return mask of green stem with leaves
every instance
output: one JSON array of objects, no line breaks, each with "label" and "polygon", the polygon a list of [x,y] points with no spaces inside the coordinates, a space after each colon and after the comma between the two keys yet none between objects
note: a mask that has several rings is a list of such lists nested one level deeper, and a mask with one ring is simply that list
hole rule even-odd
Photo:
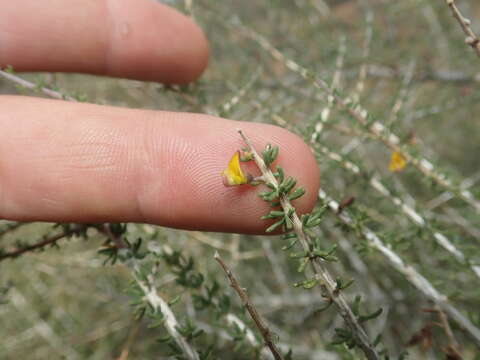
[{"label": "green stem with leaves", "polygon": [[[337,307],[341,315],[348,326],[359,347],[360,347],[368,359],[379,359],[379,355],[370,341],[368,336],[350,307],[341,292],[337,287],[337,283],[330,274],[324,265],[322,260],[313,254],[311,250],[312,246],[309,237],[304,231],[302,221],[299,217],[290,201],[289,194],[280,194],[279,200],[284,213],[290,219],[293,230],[297,237],[309,262],[315,277],[315,281],[321,284],[326,290],[331,300]],[[269,169],[264,160],[258,153],[249,139],[245,135],[242,130],[237,130],[248,147],[248,149],[253,155],[253,159],[257,165],[261,172],[266,184],[268,184],[278,192],[281,187],[271,170]]]}]

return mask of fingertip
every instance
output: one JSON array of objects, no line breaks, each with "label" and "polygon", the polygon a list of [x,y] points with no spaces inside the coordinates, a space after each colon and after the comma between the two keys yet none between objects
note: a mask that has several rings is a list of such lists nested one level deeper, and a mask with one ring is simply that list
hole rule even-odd
[{"label": "fingertip", "polygon": [[[190,29],[186,31],[189,35],[189,45],[183,47],[179,54],[176,55],[172,58],[174,65],[178,70],[170,72],[168,76],[160,76],[160,80],[165,83],[184,84],[194,81],[199,78],[208,66],[209,54],[209,48],[207,40],[204,33],[198,25],[191,21],[185,26]],[[183,63],[179,64],[178,59],[184,59]]]},{"label": "fingertip", "polygon": [[[221,163],[222,169],[226,168],[232,155],[246,145],[238,134],[239,127],[250,140],[259,154],[269,144],[279,147],[278,157],[270,167],[271,171],[276,171],[277,166],[281,166],[284,171],[286,177],[292,177],[297,180],[296,188],[301,187],[305,189],[305,194],[291,202],[299,215],[311,212],[317,202],[317,195],[320,184],[320,171],[311,149],[301,137],[283,128],[272,125],[247,122],[240,122],[221,119],[225,126],[224,130],[218,131],[216,135],[224,139],[223,143],[215,149],[215,156]],[[272,209],[270,204],[260,198],[258,193],[270,190],[262,184],[257,187],[244,185],[229,187],[223,187],[220,175],[213,178],[205,176],[206,182],[213,184],[207,187],[218,190],[211,192],[209,198],[214,201],[215,209],[223,209],[222,224],[216,222],[214,226],[217,231],[226,231],[244,233],[270,235],[264,232],[273,222],[268,220],[261,220],[262,216],[267,214]],[[246,171],[254,176],[261,175],[257,166],[253,161],[242,164]],[[219,171],[209,171],[210,175],[220,173]],[[218,189],[222,185],[223,190]]]},{"label": "fingertip", "polygon": [[21,0],[3,4],[0,19],[0,67],[11,65],[17,71],[46,71],[87,73],[174,84],[183,84],[194,80],[199,77],[208,64],[208,44],[203,32],[190,18],[167,6],[150,0],[87,0],[66,2],[62,0],[51,0],[47,2],[39,2],[35,0]]},{"label": "fingertip", "polygon": [[[199,78],[208,66],[209,54],[209,48],[207,39],[202,29],[189,18],[181,14],[185,19],[184,31],[185,35],[185,43],[179,53],[173,57],[173,63],[176,64],[178,63],[177,59],[183,59],[184,61],[179,70],[172,72],[175,78],[171,79],[171,83],[182,84],[189,83]],[[170,82],[169,79],[165,82]]]},{"label": "fingertip", "polygon": [[165,5],[145,0],[129,0],[125,2],[110,2],[109,9],[112,24],[110,28],[111,45],[107,70],[110,75],[161,82],[171,84],[185,84],[198,78],[205,69],[208,63],[209,52],[207,39],[200,27],[189,18],[176,10]]}]

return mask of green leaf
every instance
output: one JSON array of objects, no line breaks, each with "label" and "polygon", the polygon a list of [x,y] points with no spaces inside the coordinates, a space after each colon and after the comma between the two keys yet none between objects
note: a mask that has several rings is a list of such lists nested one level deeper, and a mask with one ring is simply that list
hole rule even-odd
[{"label": "green leaf", "polygon": [[169,335],[165,335],[165,336],[158,338],[157,339],[158,342],[167,342],[171,340],[171,336]]},{"label": "green leaf", "polygon": [[283,234],[282,237],[284,240],[288,240],[293,238],[297,238],[297,234],[293,232],[291,232],[289,233]]},{"label": "green leaf", "polygon": [[292,258],[300,258],[307,257],[308,254],[304,251],[300,251],[302,252],[293,252],[289,254],[289,257]]},{"label": "green leaf", "polygon": [[263,151],[262,152],[262,157],[267,167],[271,165],[275,160],[278,154],[279,150],[280,149],[276,146],[274,146],[273,148],[271,144],[267,144],[267,145]]},{"label": "green leaf", "polygon": [[320,309],[315,310],[315,314],[316,313],[322,312],[328,309],[333,303],[333,301],[329,300],[331,301],[327,301],[327,304],[325,306],[318,308]]},{"label": "green leaf", "polygon": [[274,191],[267,192],[263,192],[258,194],[258,196],[262,198],[264,201],[268,201],[269,202],[273,201],[278,198],[278,194],[277,191],[273,190]]},{"label": "green leaf", "polygon": [[305,289],[312,289],[318,282],[318,280],[314,278],[310,279],[309,279],[298,282],[294,284],[294,287],[302,287]]},{"label": "green leaf", "polygon": [[300,187],[296,189],[288,196],[288,199],[291,201],[296,199],[304,195],[305,194],[305,190],[301,187]]},{"label": "green leaf", "polygon": [[309,227],[315,227],[319,225],[322,221],[323,219],[321,218],[319,218],[313,221],[310,221],[304,226]]},{"label": "green leaf", "polygon": [[262,220],[271,219],[283,216],[285,215],[283,211],[273,210],[275,211],[270,211],[270,213],[261,217]]},{"label": "green leaf", "polygon": [[285,180],[280,184],[279,189],[279,193],[283,193],[285,194],[289,193],[296,184],[297,181],[294,178],[290,177],[289,178]]},{"label": "green leaf", "polygon": [[338,258],[332,254],[336,251],[337,245],[335,244],[328,250],[315,249],[312,254],[315,256],[319,257],[327,261],[338,261]]},{"label": "green leaf", "polygon": [[336,290],[342,290],[347,288],[351,285],[353,284],[354,280],[353,278],[345,283],[340,279],[337,279],[336,282]]},{"label": "green leaf", "polygon": [[296,238],[292,240],[288,244],[282,247],[282,250],[286,250],[285,251],[290,249],[296,244],[298,240]]},{"label": "green leaf", "polygon": [[273,224],[266,229],[265,232],[268,233],[273,231],[283,224],[285,220],[285,218],[282,218],[282,219]]},{"label": "green leaf", "polygon": [[284,173],[283,169],[279,166],[277,166],[276,169],[276,173],[274,173],[274,175],[278,180],[279,183],[283,182],[284,178]]},{"label": "green leaf", "polygon": [[181,295],[177,295],[177,296],[173,298],[173,299],[168,302],[168,305],[171,306],[176,305],[174,304],[178,303],[181,298]]},{"label": "green leaf", "polygon": [[327,207],[322,207],[321,209],[317,210],[311,214],[310,215],[308,219],[304,225],[307,227],[314,227],[319,225],[323,219],[322,218],[323,214],[324,215],[326,208]]},{"label": "green leaf", "polygon": [[301,221],[303,226],[306,226],[311,215],[312,214],[304,214],[302,215],[301,216]]},{"label": "green leaf", "polygon": [[304,271],[310,260],[308,257],[304,257],[304,258],[300,260],[300,262],[299,266],[297,270],[297,272],[301,273],[304,272]]},{"label": "green leaf", "polygon": [[279,147],[277,146],[273,146],[271,153],[272,162],[276,160],[277,157],[279,152]]},{"label": "green leaf", "polygon": [[364,322],[369,320],[374,319],[379,316],[383,312],[383,308],[379,308],[379,309],[372,313],[371,314],[359,316],[358,318],[360,322]]},{"label": "green leaf", "polygon": [[353,304],[352,305],[352,311],[357,317],[359,314],[359,307],[361,300],[361,296],[359,295],[357,295],[354,300]]}]

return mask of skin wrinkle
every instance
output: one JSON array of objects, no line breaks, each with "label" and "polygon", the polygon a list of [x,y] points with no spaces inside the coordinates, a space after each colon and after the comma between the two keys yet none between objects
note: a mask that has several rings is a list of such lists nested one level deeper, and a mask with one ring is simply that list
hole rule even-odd
[{"label": "skin wrinkle", "polygon": [[164,175],[165,169],[162,165],[162,158],[164,149],[162,149],[163,143],[157,135],[155,130],[154,121],[147,116],[144,116],[140,119],[138,119],[141,130],[137,137],[143,140],[139,142],[140,153],[137,148],[133,149],[133,153],[137,156],[137,164],[135,174],[143,174],[135,179],[138,190],[135,197],[135,203],[137,211],[142,222],[152,222],[152,219],[147,214],[151,213],[147,205],[150,199],[158,192],[158,188],[166,187],[166,184],[160,182]]},{"label": "skin wrinkle", "polygon": [[[151,160],[150,166],[146,168],[142,160],[137,158],[140,167],[137,172],[142,175],[140,190],[137,195],[137,206],[142,217],[148,222],[154,222],[158,219],[151,214],[162,214],[167,223],[178,221],[175,216],[169,215],[176,213],[170,210],[175,208],[184,196],[179,187],[179,177],[184,183],[189,179],[183,174],[185,169],[187,169],[191,166],[189,158],[192,152],[191,147],[181,134],[175,137],[166,136],[164,129],[169,128],[171,129],[177,126],[176,122],[168,117],[163,120],[160,127],[152,112],[146,112],[142,128],[142,132],[138,138],[142,138],[144,158]],[[188,189],[189,186],[182,185]],[[175,157],[170,155],[175,153]]]},{"label": "skin wrinkle", "polygon": [[145,174],[143,178],[137,179],[138,177],[135,178],[136,184],[138,190],[135,196],[135,208],[141,222],[148,222],[148,218],[147,213],[144,209],[145,200],[141,200],[149,197],[148,190],[151,186],[150,174],[160,173],[164,172],[162,168],[158,169],[155,164],[156,154],[158,154],[158,142],[155,136],[151,136],[154,134],[154,122],[145,117],[136,120],[141,124],[144,124],[138,137],[143,141],[139,141],[139,149],[135,146],[134,153],[138,156],[142,155],[144,157],[138,161],[136,167],[134,165],[134,174]]},{"label": "skin wrinkle", "polygon": [[[180,133],[180,136],[174,137],[169,137],[165,145],[165,153],[176,154],[176,156],[167,156],[166,169],[175,169],[167,173],[169,191],[166,192],[167,196],[166,199],[171,208],[183,204],[182,208],[190,208],[189,204],[201,203],[202,197],[197,186],[195,177],[192,174],[192,169],[195,169],[201,161],[203,153],[199,153],[198,144],[192,144],[191,138]],[[178,217],[172,216],[172,223],[187,223],[192,214],[187,211],[183,211],[183,216]],[[184,189],[189,189],[187,197]],[[179,178],[183,184],[179,187]],[[199,176],[205,176],[205,173]]]}]

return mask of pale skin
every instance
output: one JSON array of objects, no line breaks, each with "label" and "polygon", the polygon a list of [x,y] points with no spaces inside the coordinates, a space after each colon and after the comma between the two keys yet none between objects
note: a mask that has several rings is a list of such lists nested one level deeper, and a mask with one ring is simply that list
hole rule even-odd
[{"label": "pale skin", "polygon": [[[314,204],[319,184],[319,170],[308,146],[297,136],[281,128],[262,124],[235,121],[199,114],[137,110],[17,96],[2,95],[0,102],[0,219],[24,221],[84,222],[143,222],[185,229],[246,233],[262,233],[268,224],[259,217],[269,211],[269,207],[257,195],[259,189],[247,185],[226,188],[223,184],[221,174],[233,153],[244,145],[236,130],[240,127],[260,150],[268,142],[280,146],[279,164],[307,190],[306,195],[295,202],[300,211],[309,211]],[[51,71],[78,72],[168,83],[187,83],[198,78],[205,69],[208,61],[208,44],[202,31],[188,18],[167,6],[147,0],[53,0],[42,2],[35,0],[0,1],[0,68],[10,64],[17,71]],[[246,164],[251,173],[255,173],[255,164]]]}]

